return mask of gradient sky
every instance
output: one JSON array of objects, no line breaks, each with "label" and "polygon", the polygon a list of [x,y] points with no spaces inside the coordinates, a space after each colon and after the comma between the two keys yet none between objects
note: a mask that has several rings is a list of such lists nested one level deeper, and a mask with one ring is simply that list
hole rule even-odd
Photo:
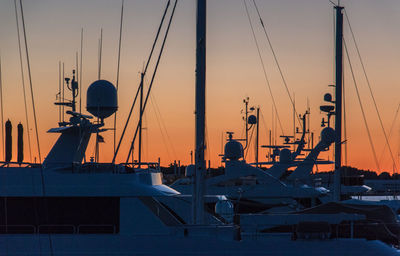
[{"label": "gradient sky", "polygon": [[[103,47],[102,78],[115,83],[116,78],[120,7],[120,1],[100,0],[38,0],[23,2],[32,71],[32,79],[37,107],[41,152],[45,156],[57,138],[56,134],[46,134],[47,129],[57,126],[58,110],[53,104],[58,90],[58,61],[65,62],[66,75],[70,75],[75,65],[75,53],[80,49],[80,30],[84,27],[83,72],[83,93],[89,84],[97,79],[98,43],[101,28],[103,28]],[[242,108],[243,97],[250,97],[250,104],[262,108],[260,144],[267,144],[267,133],[272,127],[272,105],[242,0],[215,0],[208,2],[207,75],[207,128],[209,145],[207,155],[214,167],[220,164],[222,134],[226,131],[233,131],[237,137],[243,135]],[[328,85],[334,83],[333,56],[333,7],[329,1],[313,0],[269,0],[257,2],[285,76],[291,95],[295,95],[297,111],[302,114],[306,109],[308,99],[311,110],[311,129],[318,139],[322,115],[319,110],[324,94],[332,90]],[[195,56],[195,0],[181,0],[178,5],[145,118],[144,147],[144,159],[155,162],[160,156],[163,166],[178,158],[185,165],[190,162],[190,153],[194,144],[194,78]],[[399,96],[400,36],[398,29],[400,22],[400,2],[396,0],[350,0],[341,2],[346,7],[385,127],[388,134],[399,102]],[[165,5],[167,0],[126,0],[122,46],[117,135],[120,134],[140,78],[139,74],[147,57]],[[0,50],[2,63],[4,106],[5,119],[11,119],[15,132],[18,121],[25,123],[14,5],[14,0],[0,0]],[[367,136],[348,65],[345,59],[345,86],[346,90],[348,164],[360,168],[377,170]],[[345,23],[344,36],[347,41],[357,81],[380,164],[380,171],[393,171],[393,164],[388,151],[383,152],[385,142],[350,34],[349,27]],[[248,1],[250,10],[285,134],[293,134],[291,104],[256,16],[253,5]],[[399,168],[400,123],[396,122],[390,140],[393,153]],[[101,145],[101,161],[112,160],[113,139],[110,131],[104,134],[106,143]],[[128,145],[133,133],[132,123],[120,154],[119,161],[125,161]],[[32,146],[36,155],[33,118],[30,118]],[[94,146],[91,142],[87,151],[87,157],[94,155]],[[248,161],[254,160],[253,146],[248,155]],[[332,159],[332,152],[322,154],[325,159]],[[106,127],[112,127],[112,117],[106,120]],[[30,160],[26,142],[25,160]],[[264,159],[265,150],[260,150],[260,160]],[[81,105],[85,106],[85,94]]]}]

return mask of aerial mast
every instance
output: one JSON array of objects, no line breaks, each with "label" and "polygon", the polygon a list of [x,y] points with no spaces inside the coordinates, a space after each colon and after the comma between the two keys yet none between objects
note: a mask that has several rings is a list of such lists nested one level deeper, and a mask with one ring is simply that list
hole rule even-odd
[{"label": "aerial mast", "polygon": [[343,84],[342,80],[343,62],[343,9],[345,8],[339,5],[335,6],[336,12],[336,46],[335,51],[336,59],[335,68],[336,72],[335,77],[335,126],[336,133],[335,144],[335,161],[334,184],[334,201],[340,201],[341,177],[340,171],[341,165],[341,153],[342,123],[342,88]]},{"label": "aerial mast", "polygon": [[204,216],[204,200],[203,196],[204,192],[205,154],[205,104],[206,70],[206,0],[197,0],[196,40],[196,83],[195,121],[195,163],[193,201],[193,207],[192,211],[193,215],[193,224],[203,224]]}]

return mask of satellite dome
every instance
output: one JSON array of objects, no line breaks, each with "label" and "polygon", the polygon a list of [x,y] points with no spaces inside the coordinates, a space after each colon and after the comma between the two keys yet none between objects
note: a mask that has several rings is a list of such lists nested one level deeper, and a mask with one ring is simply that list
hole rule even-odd
[{"label": "satellite dome", "polygon": [[330,93],[326,93],[324,96],[324,101],[328,102],[332,102],[332,95]]},{"label": "satellite dome", "polygon": [[279,156],[279,161],[282,163],[288,163],[291,159],[291,151],[289,149],[285,148],[284,148],[280,151]]},{"label": "satellite dome", "polygon": [[257,119],[255,115],[250,115],[248,118],[248,123],[251,124],[256,124],[257,123]]},{"label": "satellite dome", "polygon": [[325,127],[321,132],[321,141],[329,145],[333,143],[335,141],[336,133],[334,129],[330,127]]},{"label": "satellite dome", "polygon": [[104,80],[97,80],[90,85],[87,91],[87,111],[96,117],[103,119],[108,117],[115,113],[118,108],[117,97],[117,91],[113,84],[108,81]]},{"label": "satellite dome", "polygon": [[237,160],[242,157],[243,157],[243,147],[241,143],[235,140],[231,140],[227,142],[225,146],[225,158],[228,159],[233,160]]}]

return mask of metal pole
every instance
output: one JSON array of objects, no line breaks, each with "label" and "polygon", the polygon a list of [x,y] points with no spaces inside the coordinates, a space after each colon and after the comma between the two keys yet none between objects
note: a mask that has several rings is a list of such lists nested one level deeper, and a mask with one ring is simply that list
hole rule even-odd
[{"label": "metal pole", "polygon": [[260,166],[258,164],[259,148],[259,107],[257,107],[256,118],[257,116],[256,131],[256,135],[255,152],[255,157],[256,167]]},{"label": "metal pole", "polygon": [[205,162],[204,158],[205,152],[205,103],[206,69],[206,0],[197,0],[196,44],[196,87],[195,128],[196,137],[195,142],[195,166],[193,202],[193,224],[203,224],[204,204],[204,200],[203,196],[204,190],[204,184]]},{"label": "metal pole", "polygon": [[248,144],[248,98],[247,98],[244,100],[245,104],[245,124],[246,140],[246,144],[245,149],[247,148]]},{"label": "metal pole", "polygon": [[140,105],[139,103],[140,108],[139,125],[139,142],[138,148],[139,148],[138,153],[138,157],[139,169],[141,166],[140,167],[141,162],[142,144],[142,128],[143,110],[143,91],[144,77],[144,73],[141,73],[140,93]]},{"label": "metal pole", "polygon": [[342,122],[342,88],[343,84],[342,80],[343,58],[343,12],[342,14],[343,7],[339,6],[335,6],[336,12],[336,53],[335,51],[336,59],[335,68],[336,68],[335,101],[335,128],[336,132],[335,151],[335,161],[334,184],[334,201],[340,201],[340,197],[341,179],[340,171],[341,163],[341,154]]}]

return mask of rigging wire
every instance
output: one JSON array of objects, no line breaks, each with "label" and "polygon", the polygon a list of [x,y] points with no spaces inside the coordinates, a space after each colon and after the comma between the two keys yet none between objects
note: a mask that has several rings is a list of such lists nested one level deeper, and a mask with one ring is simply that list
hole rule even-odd
[{"label": "rigging wire", "polygon": [[18,17],[17,6],[17,0],[14,0],[15,12],[16,20],[17,34],[18,42],[19,54],[20,64],[21,74],[22,86],[24,103],[25,117],[25,118],[27,129],[28,144],[30,160],[32,163],[32,152],[31,148],[30,129],[28,115],[27,105],[26,94],[24,75],[23,65],[22,54],[21,46],[20,33]]},{"label": "rigging wire", "polygon": [[169,159],[170,158],[171,160],[171,156],[168,143],[167,135],[164,134],[166,131],[163,130],[163,127],[160,120],[162,120],[161,117],[159,118],[160,113],[158,113],[158,108],[155,102],[153,95],[152,94],[150,95],[151,99],[150,101],[153,107],[156,118],[157,123],[160,130],[161,135],[163,143],[164,143],[167,153]]},{"label": "rigging wire", "polygon": [[[206,139],[205,144],[205,151],[208,159],[207,160],[211,162],[211,150],[209,134],[208,129],[207,121],[205,121],[205,135]],[[209,168],[211,168],[210,165],[209,163]]]},{"label": "rigging wire", "polygon": [[244,159],[246,159],[249,152],[249,149],[252,148],[251,145],[252,140],[255,128],[256,127],[253,127],[250,135],[249,141],[249,145],[246,150],[244,157]]},{"label": "rigging wire", "polygon": [[[158,68],[165,45],[167,37],[168,37],[170,26],[172,22],[175,12],[178,1],[179,0],[176,0],[171,14],[167,28],[164,37],[159,54],[153,73],[146,96],[141,112],[143,113],[147,104],[149,97]],[[129,158],[130,153],[131,154],[134,144],[137,132],[138,132],[139,126],[140,125],[137,125],[134,137],[134,140],[132,140],[128,155],[126,162],[128,162]]]},{"label": "rigging wire", "polygon": [[[62,102],[64,102],[65,98],[64,99],[65,93],[65,66],[63,61],[62,66]],[[62,118],[62,122],[64,122],[64,112],[65,114],[64,109],[65,105],[63,105],[65,104],[61,105]]]},{"label": "rigging wire", "polygon": [[[345,87],[344,76],[344,72],[342,72],[342,81],[343,87],[342,85],[343,105],[343,131],[344,141],[347,141],[347,119],[346,106],[346,102],[345,95],[346,97],[345,91],[346,85]],[[347,167],[348,153],[348,142],[344,143],[344,150],[345,152],[344,157],[344,162]]]},{"label": "rigging wire", "polygon": [[33,88],[30,64],[28,47],[27,40],[25,24],[22,0],[20,0],[20,3],[21,15],[23,32],[24,38],[26,55],[28,71],[28,75],[30,87],[32,105],[34,118],[34,122],[36,135],[37,149],[38,151],[39,163],[41,163],[41,156],[39,138],[38,132],[38,128],[35,105]]},{"label": "rigging wire", "polygon": [[366,118],[365,112],[362,103],[357,84],[352,66],[350,58],[345,40],[343,38],[343,42],[347,58],[352,76],[352,77],[356,91],[359,104],[362,114],[364,123],[367,133],[369,141],[372,151],[375,162],[377,167],[377,171],[381,170],[380,169],[379,163],[377,157],[374,145],[372,139],[368,124]]},{"label": "rigging wire", "polygon": [[[388,139],[390,139],[395,125],[397,120],[398,115],[400,108],[400,104],[398,104],[397,111],[396,109],[395,115],[392,122],[390,130],[388,135]],[[382,160],[385,152],[386,150],[387,144],[385,144],[380,157],[379,160],[379,162],[380,164]]]},{"label": "rigging wire", "polygon": [[[118,94],[119,83],[120,67],[121,45],[122,37],[123,24],[124,4],[124,0],[122,0],[121,8],[120,23],[119,39],[118,46],[118,57],[117,64],[116,83],[116,90]],[[116,141],[117,117],[117,110],[114,115],[114,121],[113,134],[114,140],[113,145],[114,153],[115,155],[116,145]]]},{"label": "rigging wire", "polygon": [[[38,126],[37,121],[35,104],[34,97],[31,72],[29,54],[27,40],[25,24],[23,9],[23,5],[22,0],[19,1],[20,5],[21,17],[23,31],[25,47],[27,64],[28,71],[28,75],[30,87],[32,105],[34,118],[34,122],[36,135],[37,146],[39,161],[40,164],[41,162],[41,156],[39,139],[38,130]],[[43,172],[43,168],[40,168],[41,184],[43,185],[41,186],[43,195],[44,197],[46,194],[45,185]],[[48,236],[49,241],[50,253],[52,255],[54,254],[53,249],[53,244],[52,239],[50,233]],[[19,32],[18,30],[18,34],[19,36]],[[37,216],[37,212],[36,210],[36,214]],[[22,61],[21,64],[22,66]]]},{"label": "rigging wire", "polygon": [[[265,118],[261,109],[260,107],[260,113],[263,124],[266,132],[267,138],[267,140],[269,136],[267,127]],[[266,157],[268,161],[269,159],[269,154],[270,152],[268,151]],[[270,144],[271,145],[272,145],[271,141]]]},{"label": "rigging wire", "polygon": [[167,140],[169,143],[172,150],[173,156],[176,160],[177,158],[177,156],[175,148],[173,145],[171,138],[166,127],[164,119],[162,117],[160,110],[156,101],[154,95],[149,95],[151,96],[151,100],[155,101],[153,102],[157,112],[158,112],[158,116],[161,122],[162,128],[164,129]]},{"label": "rigging wire", "polygon": [[292,105],[297,118],[298,124],[299,122],[300,127],[302,127],[302,122],[300,122],[300,119],[295,107],[295,103],[293,98],[291,97],[286,80],[284,76],[276,54],[271,42],[270,38],[267,32],[266,28],[262,19],[257,5],[255,1],[256,0],[253,0],[253,3],[257,12],[259,19],[265,35],[267,39],[269,46],[274,58],[275,62],[277,66],[284,85],[287,93]]},{"label": "rigging wire", "polygon": [[371,85],[368,77],[367,74],[364,63],[361,56],[358,45],[349,20],[346,10],[344,11],[345,15],[352,37],[357,53],[363,72],[365,78],[369,89],[370,95],[373,101],[374,105],[379,121],[382,130],[384,135],[386,144],[390,153],[393,163],[395,169],[397,169],[394,156],[392,152],[388,138],[388,137],[384,128],[383,122],[377,105],[374,95],[372,91]]},{"label": "rigging wire", "polygon": [[[157,119],[160,119],[160,125],[161,123],[160,129],[164,129],[167,141],[172,150],[173,155],[174,159],[177,159],[177,156],[176,151],[168,132],[167,127],[163,118],[155,96],[154,93],[150,93],[150,100],[153,105],[153,107],[155,110]],[[165,144],[166,146],[168,145],[166,144]],[[147,80],[146,82],[148,82]],[[146,81],[146,78],[145,79]]]},{"label": "rigging wire", "polygon": [[59,88],[58,93],[56,99],[60,105],[58,106],[59,118],[59,124],[61,121],[61,111],[62,113],[61,108],[61,62],[60,60],[58,64],[59,77],[58,82]]},{"label": "rigging wire", "polygon": [[[128,125],[138,96],[140,91],[140,85],[138,88],[132,104],[126,121],[119,141],[113,157],[112,163],[115,163],[115,160],[119,151],[120,146],[125,134]],[[144,78],[147,71],[148,66],[151,60],[156,44],[158,40],[159,35],[165,19],[166,14],[168,10],[170,4],[170,0],[169,0],[166,6],[159,26],[152,47],[145,67],[143,71],[143,76]]]},{"label": "rigging wire", "polygon": [[267,85],[272,101],[273,105],[279,124],[282,134],[284,134],[283,129],[283,127],[281,123],[276,105],[275,99],[273,95],[271,87],[268,76],[266,70],[264,62],[261,55],[260,49],[255,33],[247,5],[246,0],[243,0],[243,1],[248,19],[250,27],[252,32],[253,38],[255,42],[259,57],[262,67],[264,75]]}]

